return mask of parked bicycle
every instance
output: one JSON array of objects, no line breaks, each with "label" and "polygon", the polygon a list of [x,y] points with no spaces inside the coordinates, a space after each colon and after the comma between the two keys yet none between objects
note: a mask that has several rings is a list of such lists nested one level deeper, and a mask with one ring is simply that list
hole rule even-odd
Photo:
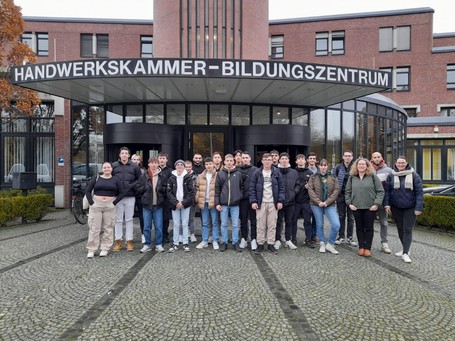
[{"label": "parked bicycle", "polygon": [[88,217],[88,209],[83,209],[83,198],[85,194],[85,190],[89,181],[92,179],[88,178],[86,179],[78,180],[74,179],[72,189],[72,202],[71,204],[72,212],[77,222],[82,225],[87,223]]}]

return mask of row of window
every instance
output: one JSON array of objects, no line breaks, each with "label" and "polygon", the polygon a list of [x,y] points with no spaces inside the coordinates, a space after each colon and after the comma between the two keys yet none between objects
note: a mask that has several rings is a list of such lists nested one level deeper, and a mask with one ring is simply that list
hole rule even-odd
[{"label": "row of window", "polygon": [[[411,39],[411,26],[400,26],[398,27],[385,27],[379,29],[379,52],[408,51],[411,49],[410,43]],[[345,51],[345,31],[341,30],[337,31],[332,31],[316,32],[315,41],[315,56],[340,55],[344,55]],[[284,35],[272,35],[270,39],[270,47],[269,54],[272,59],[279,59],[284,58]]]},{"label": "row of window", "polygon": [[[109,58],[109,34],[91,34],[80,34],[80,56],[83,58]],[[37,56],[44,57],[49,55],[49,44],[48,33],[30,32],[25,32],[22,36],[22,42],[27,44],[36,54]],[[140,38],[140,50],[141,58],[153,58],[153,36],[143,35]]]}]

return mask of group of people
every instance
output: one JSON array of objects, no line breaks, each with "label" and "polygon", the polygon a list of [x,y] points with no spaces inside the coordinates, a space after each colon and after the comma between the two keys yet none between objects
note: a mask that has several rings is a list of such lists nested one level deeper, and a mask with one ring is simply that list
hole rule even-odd
[{"label": "group of people", "polygon": [[[113,251],[117,252],[123,249],[123,231],[125,226],[126,249],[133,252],[133,213],[138,212],[142,235],[142,253],[152,251],[152,226],[155,230],[154,249],[158,252],[165,252],[164,245],[169,242],[169,221],[173,220],[173,233],[171,245],[167,252],[176,252],[182,244],[183,251],[190,252],[190,242],[197,242],[194,230],[195,212],[200,211],[202,231],[202,239],[196,248],[203,249],[210,245],[221,253],[230,247],[239,252],[248,247],[248,240],[252,251],[258,254],[266,250],[276,255],[282,244],[292,250],[297,249],[297,222],[302,216],[305,234],[304,246],[314,249],[319,243],[319,252],[338,254],[335,246],[344,243],[358,247],[358,255],[370,258],[374,231],[373,227],[375,218],[379,215],[381,246],[384,253],[391,253],[387,238],[387,215],[392,212],[404,250],[395,253],[406,262],[411,262],[409,254],[414,223],[423,208],[423,195],[421,179],[402,156],[397,158],[394,169],[387,167],[380,153],[375,151],[370,160],[361,157],[355,160],[351,151],[344,151],[342,162],[330,170],[327,159],[317,160],[316,153],[298,154],[295,161],[297,168],[292,168],[289,154],[274,150],[261,156],[261,166],[257,167],[251,164],[251,157],[247,151],[238,150],[223,157],[217,151],[205,159],[197,152],[191,161],[177,160],[172,170],[168,164],[168,155],[162,151],[157,157],[149,158],[146,167],[142,167],[139,155],[130,155],[129,148],[121,147],[118,161],[113,163],[105,162],[102,167],[103,173],[91,181],[87,186],[86,195],[90,205],[89,218],[88,258],[93,258],[99,247],[101,257],[106,256],[113,244]],[[324,215],[331,225],[327,239],[324,234]],[[357,242],[353,240],[354,222],[356,227]],[[229,236],[229,218],[232,229]]]}]

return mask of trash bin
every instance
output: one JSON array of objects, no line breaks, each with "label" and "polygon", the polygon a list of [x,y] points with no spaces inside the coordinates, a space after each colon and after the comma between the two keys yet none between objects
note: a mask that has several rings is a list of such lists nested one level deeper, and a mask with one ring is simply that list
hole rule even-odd
[{"label": "trash bin", "polygon": [[35,172],[14,172],[13,174],[12,189],[26,190],[35,189],[37,188],[37,173]]}]

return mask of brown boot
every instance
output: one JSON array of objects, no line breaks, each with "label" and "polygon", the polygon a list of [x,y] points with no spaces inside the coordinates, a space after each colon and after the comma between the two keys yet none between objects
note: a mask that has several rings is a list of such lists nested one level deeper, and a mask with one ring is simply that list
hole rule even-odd
[{"label": "brown boot", "polygon": [[133,251],[134,249],[133,242],[134,241],[131,240],[127,241],[126,245],[127,251]]},{"label": "brown boot", "polygon": [[370,250],[366,249],[365,248],[364,256],[367,257],[371,257],[371,255],[372,255]]},{"label": "brown boot", "polygon": [[113,251],[116,252],[120,251],[122,248],[122,240],[116,240],[114,244],[114,246]]},{"label": "brown boot", "polygon": [[365,252],[365,249],[362,248],[358,250],[358,255],[360,256],[364,256]]}]

